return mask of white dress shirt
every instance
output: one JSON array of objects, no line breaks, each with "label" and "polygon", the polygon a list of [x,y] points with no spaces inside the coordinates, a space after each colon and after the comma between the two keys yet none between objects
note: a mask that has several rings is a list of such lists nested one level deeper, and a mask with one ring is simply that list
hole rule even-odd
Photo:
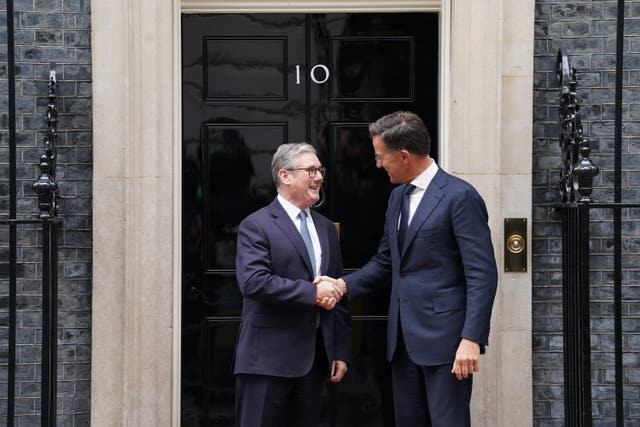
[{"label": "white dress shirt", "polygon": [[[308,218],[306,219],[307,225],[313,246],[315,258],[316,271],[314,272],[315,276],[319,276],[322,257],[322,251],[317,231],[314,224],[309,208],[305,209]],[[290,202],[280,195],[276,197],[291,219],[299,232],[300,232],[300,228],[301,220],[299,216],[301,209]]]}]

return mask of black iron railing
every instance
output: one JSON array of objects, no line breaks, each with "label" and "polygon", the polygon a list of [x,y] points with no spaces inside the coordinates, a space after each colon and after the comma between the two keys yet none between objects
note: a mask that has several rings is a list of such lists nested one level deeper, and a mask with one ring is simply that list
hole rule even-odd
[{"label": "black iron railing", "polygon": [[561,214],[563,227],[563,322],[565,401],[565,420],[567,426],[586,426],[591,424],[591,390],[589,280],[589,209],[591,198],[593,177],[598,174],[598,169],[589,159],[590,149],[588,140],[584,138],[579,105],[576,94],[576,72],[570,68],[568,58],[559,51],[557,62],[557,77],[561,88],[560,97],[560,131],[559,142],[562,153],[562,167],[559,185],[561,204],[556,207]]},{"label": "black iron railing", "polygon": [[0,219],[0,226],[9,228],[9,255],[8,266],[9,300],[7,401],[6,426],[13,427],[16,423],[16,365],[17,297],[18,243],[17,234],[18,226],[36,226],[30,232],[37,233],[42,230],[42,331],[41,380],[41,426],[56,427],[57,342],[57,255],[58,249],[56,235],[62,221],[57,215],[58,201],[58,187],[56,181],[56,152],[57,132],[56,77],[55,64],[51,64],[48,88],[48,106],[46,116],[47,129],[45,137],[45,152],[41,157],[39,178],[33,185],[33,190],[37,193],[39,212],[36,219],[17,218],[17,207],[16,115],[14,17],[13,0],[6,0],[7,20],[7,55],[9,151],[9,214],[7,219]]},{"label": "black iron railing", "polygon": [[624,411],[622,318],[622,208],[640,208],[640,203],[622,203],[622,100],[624,17],[624,0],[618,0],[614,145],[614,201],[610,203],[593,203],[591,197],[593,177],[599,172],[589,158],[590,151],[589,143],[583,136],[579,105],[576,95],[576,72],[570,66],[566,56],[558,52],[557,68],[560,87],[560,141],[563,163],[559,185],[561,202],[556,208],[563,218],[563,316],[565,403],[565,426],[592,426],[591,364],[589,279],[590,267],[590,211],[600,209],[613,210],[613,278],[615,394],[615,426],[620,427],[624,425]]}]

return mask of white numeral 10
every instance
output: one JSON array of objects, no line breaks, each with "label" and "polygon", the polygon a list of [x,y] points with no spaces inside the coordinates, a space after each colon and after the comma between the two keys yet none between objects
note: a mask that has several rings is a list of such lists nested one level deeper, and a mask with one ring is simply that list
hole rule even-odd
[{"label": "white numeral 10", "polygon": [[[317,84],[321,84],[327,82],[330,76],[330,71],[324,64],[318,64],[311,68],[309,75],[312,81]],[[300,85],[300,65],[296,65],[296,84]],[[321,80],[317,78],[316,73],[318,69],[322,70],[324,72],[324,76]]]}]

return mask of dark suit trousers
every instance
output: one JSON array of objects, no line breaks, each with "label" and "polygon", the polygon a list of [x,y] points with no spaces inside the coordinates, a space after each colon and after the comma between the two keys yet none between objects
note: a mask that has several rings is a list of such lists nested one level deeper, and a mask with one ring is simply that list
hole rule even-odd
[{"label": "dark suit trousers", "polygon": [[472,377],[459,381],[451,372],[452,364],[429,366],[416,365],[410,358],[407,352],[402,333],[401,327],[399,327],[397,344],[393,359],[391,363],[395,418],[395,424],[399,427],[470,427],[469,405],[471,396],[472,384]]},{"label": "dark suit trousers", "polygon": [[[329,370],[324,344],[322,338],[321,328],[318,328],[314,363],[309,373],[302,377],[293,378],[246,374],[236,374],[236,427],[316,427],[320,424],[322,401],[322,389]],[[282,349],[282,351],[297,351],[294,349]]]}]

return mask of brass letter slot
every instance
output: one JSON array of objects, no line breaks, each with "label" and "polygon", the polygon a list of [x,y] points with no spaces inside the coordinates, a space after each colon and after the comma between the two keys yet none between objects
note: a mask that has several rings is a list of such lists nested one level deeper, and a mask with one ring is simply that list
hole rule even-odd
[{"label": "brass letter slot", "polygon": [[527,218],[504,218],[504,272],[526,272],[527,270]]}]

